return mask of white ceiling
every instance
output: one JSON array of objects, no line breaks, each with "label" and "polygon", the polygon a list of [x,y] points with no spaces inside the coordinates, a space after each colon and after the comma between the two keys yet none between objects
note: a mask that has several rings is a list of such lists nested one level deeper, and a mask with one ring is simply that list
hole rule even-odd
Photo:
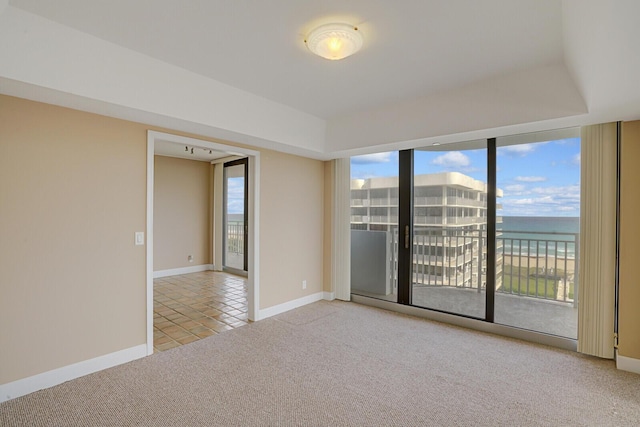
[{"label": "white ceiling", "polygon": [[[400,1],[378,0],[271,0],[267,1],[245,0],[121,0],[99,1],[75,0],[10,0],[12,5],[116,44],[322,118],[330,118],[384,105],[402,99],[423,96],[471,83],[488,77],[563,61],[560,0],[430,0]],[[312,56],[303,43],[305,35],[316,24],[334,19],[357,25],[365,38],[363,50],[355,56],[338,63]]]},{"label": "white ceiling", "polygon": [[[443,143],[640,117],[640,87],[635,76],[640,75],[640,28],[634,20],[640,15],[640,2],[636,0],[252,0],[7,0],[0,0],[0,92],[241,143],[319,158],[332,158],[438,142]],[[357,24],[365,39],[362,51],[344,61],[326,61],[309,53],[302,40],[312,27],[332,20]]]}]

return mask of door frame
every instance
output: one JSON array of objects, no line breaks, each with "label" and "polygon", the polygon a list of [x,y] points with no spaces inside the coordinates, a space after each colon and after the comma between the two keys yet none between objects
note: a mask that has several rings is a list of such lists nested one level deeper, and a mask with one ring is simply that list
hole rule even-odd
[{"label": "door frame", "polygon": [[247,291],[248,319],[254,321],[258,319],[259,303],[259,259],[260,235],[259,231],[260,205],[260,152],[253,150],[187,137],[151,130],[147,130],[147,163],[146,170],[147,174],[146,197],[147,208],[146,227],[146,317],[147,355],[153,354],[153,241],[154,169],[155,141],[161,141],[202,148],[227,153],[231,156],[248,157],[248,171],[249,177],[247,181],[249,206],[248,213],[248,234],[252,237],[248,247],[248,268]]},{"label": "door frame", "polygon": [[[248,259],[248,243],[249,239],[248,226],[248,217],[249,195],[248,191],[249,175],[248,157],[239,159],[233,160],[222,163],[223,173],[223,194],[222,213],[223,217],[222,230],[222,263],[221,267],[223,271],[228,271],[234,274],[238,274],[243,275],[248,273],[249,264]],[[243,269],[239,270],[235,268],[226,265],[227,247],[227,240],[228,236],[226,223],[227,219],[228,187],[225,169],[228,167],[240,166],[244,166],[244,206],[243,213],[244,217],[243,232],[244,236],[243,241]]]}]

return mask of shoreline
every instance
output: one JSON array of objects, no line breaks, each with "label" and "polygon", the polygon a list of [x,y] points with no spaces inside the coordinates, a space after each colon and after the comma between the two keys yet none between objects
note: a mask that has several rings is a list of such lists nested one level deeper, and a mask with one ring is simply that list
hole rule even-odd
[{"label": "shoreline", "polygon": [[553,255],[544,256],[546,255],[534,256],[518,255],[502,254],[503,265],[506,266],[537,268],[547,268],[547,260],[549,263],[549,268],[556,268],[561,270],[565,270],[569,273],[573,273],[576,265],[575,258],[571,258],[557,257]]}]

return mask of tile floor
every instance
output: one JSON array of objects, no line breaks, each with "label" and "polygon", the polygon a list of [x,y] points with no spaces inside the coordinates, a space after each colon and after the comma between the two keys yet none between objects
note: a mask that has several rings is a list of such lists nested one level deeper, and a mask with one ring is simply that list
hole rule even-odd
[{"label": "tile floor", "polygon": [[162,351],[192,342],[248,323],[247,317],[246,278],[220,272],[208,271],[154,279],[154,351]]}]

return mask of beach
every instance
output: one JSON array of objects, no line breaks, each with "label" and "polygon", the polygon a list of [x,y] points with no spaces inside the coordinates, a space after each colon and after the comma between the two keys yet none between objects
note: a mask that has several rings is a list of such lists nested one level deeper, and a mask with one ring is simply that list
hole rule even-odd
[{"label": "beach", "polygon": [[562,270],[564,270],[571,275],[574,271],[575,265],[575,258],[570,258],[558,257],[556,262],[556,257],[552,255],[546,256],[533,256],[504,254],[502,257],[504,266],[524,267],[533,268],[552,268]]}]

